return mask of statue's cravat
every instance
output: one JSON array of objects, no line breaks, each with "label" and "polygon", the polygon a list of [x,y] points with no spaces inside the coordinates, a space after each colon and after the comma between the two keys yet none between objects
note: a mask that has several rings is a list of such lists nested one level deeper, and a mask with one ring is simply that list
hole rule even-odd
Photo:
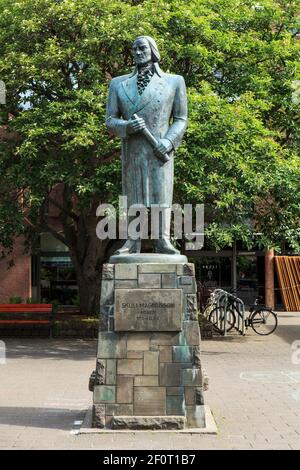
[{"label": "statue's cravat", "polygon": [[139,95],[141,95],[149,83],[154,73],[152,67],[150,68],[142,69],[138,71],[137,82],[137,86]]}]

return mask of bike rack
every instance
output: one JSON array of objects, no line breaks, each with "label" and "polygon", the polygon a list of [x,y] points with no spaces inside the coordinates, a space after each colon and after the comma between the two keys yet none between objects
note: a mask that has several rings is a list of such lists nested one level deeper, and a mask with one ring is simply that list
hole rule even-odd
[{"label": "bike rack", "polygon": [[211,302],[212,306],[217,308],[224,312],[223,317],[218,315],[216,326],[219,331],[223,336],[227,336],[227,330],[226,326],[227,322],[227,317],[228,309],[227,311],[228,303],[233,304],[235,308],[236,318],[236,322],[234,327],[241,335],[245,335],[245,308],[244,303],[241,299],[234,295],[222,289],[215,289],[211,295]]}]

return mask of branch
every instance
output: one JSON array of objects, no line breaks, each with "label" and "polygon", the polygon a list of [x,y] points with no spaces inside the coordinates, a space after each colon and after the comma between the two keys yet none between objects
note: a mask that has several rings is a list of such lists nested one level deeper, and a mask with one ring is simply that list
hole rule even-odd
[{"label": "branch", "polygon": [[68,243],[67,242],[66,238],[61,235],[53,228],[46,222],[42,225],[44,225],[45,229],[49,231],[52,235],[63,243],[67,246],[69,247]]},{"label": "branch", "polygon": [[52,235],[63,243],[68,246],[66,239],[61,235],[43,219],[43,223],[41,224],[35,224],[26,217],[24,217],[24,221],[25,225],[29,225],[31,227],[37,232],[39,233],[44,230],[49,231]]},{"label": "branch", "polygon": [[[64,231],[66,238],[70,242],[66,245],[68,245],[70,249],[75,246],[76,246],[76,231],[73,224],[72,226],[71,226],[67,219],[67,212],[70,212],[71,203],[70,198],[70,188],[69,188],[66,183],[63,188],[63,207],[70,206],[66,209],[67,210],[62,212],[61,217],[61,222],[64,229]],[[80,219],[78,217],[78,224]]]},{"label": "branch", "polygon": [[281,23],[279,27],[275,34],[275,38],[276,40],[279,36],[284,26],[284,23]]},{"label": "branch", "polygon": [[77,222],[79,221],[79,217],[73,211],[69,210],[66,209],[65,206],[62,205],[56,201],[51,197],[49,195],[45,197],[51,204],[58,208],[63,212],[70,216],[71,218]]}]

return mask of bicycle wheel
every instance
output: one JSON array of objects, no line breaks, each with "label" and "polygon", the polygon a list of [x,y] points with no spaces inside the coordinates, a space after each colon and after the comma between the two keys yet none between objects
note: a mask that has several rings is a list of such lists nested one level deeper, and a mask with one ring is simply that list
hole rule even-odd
[{"label": "bicycle wheel", "polygon": [[[215,307],[211,312],[208,318],[208,320],[212,323],[215,330],[221,333],[225,332],[224,331],[224,309],[219,307]],[[234,312],[232,309],[227,310],[226,327],[226,332],[229,332],[234,326],[236,321],[236,317]]]},{"label": "bicycle wheel", "polygon": [[254,312],[250,319],[250,323],[252,328],[257,334],[262,335],[268,335],[273,333],[277,327],[278,322],[276,314],[272,310],[266,309],[261,309]]}]

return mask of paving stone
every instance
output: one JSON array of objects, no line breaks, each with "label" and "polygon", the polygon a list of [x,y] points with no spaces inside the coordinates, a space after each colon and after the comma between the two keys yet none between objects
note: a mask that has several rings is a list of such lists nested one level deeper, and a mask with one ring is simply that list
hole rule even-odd
[{"label": "paving stone", "polygon": [[[82,408],[87,409],[91,401],[91,394],[87,389],[87,379],[90,371],[94,369],[96,340],[75,339],[17,338],[5,339],[8,355],[7,366],[0,366],[1,406],[0,447],[7,449],[15,448],[76,449],[129,450],[146,449],[168,449],[173,451],[177,449],[215,449],[249,448],[256,449],[276,448],[282,445],[286,448],[300,449],[300,403],[297,383],[268,383],[258,379],[258,374],[267,373],[270,381],[270,372],[294,372],[299,366],[291,364],[291,343],[300,337],[300,313],[278,312],[279,325],[278,333],[265,337],[257,336],[250,328],[244,338],[234,333],[225,338],[216,337],[208,341],[201,341],[202,361],[211,378],[211,389],[205,394],[205,403],[210,406],[219,429],[218,436],[194,435],[183,436],[175,433],[134,433],[70,435],[70,429],[74,421],[83,418]],[[16,386],[16,376],[22,387],[22,394]],[[293,437],[286,432],[287,427],[299,437]],[[112,420],[112,415],[106,414],[106,425]]]},{"label": "paving stone", "polygon": [[139,274],[138,279],[138,286],[141,288],[149,288],[147,289],[154,288],[161,288],[161,275],[159,274]]},{"label": "paving stone", "polygon": [[118,375],[117,380],[117,403],[124,403],[131,404],[133,401],[133,377],[123,376]]},{"label": "paving stone", "polygon": [[143,360],[141,359],[118,359],[117,364],[117,374],[120,375],[142,375],[143,371]]},{"label": "paving stone", "polygon": [[116,360],[114,359],[107,359],[106,364],[106,384],[109,385],[115,385],[116,383]]},{"label": "paving stone", "polygon": [[134,387],[134,414],[138,416],[148,416],[146,415],[155,416],[164,415],[166,412],[166,387]]},{"label": "paving stone", "polygon": [[164,288],[177,288],[177,281],[176,274],[174,273],[163,273],[161,276],[161,287]]},{"label": "paving stone", "polygon": [[185,415],[185,409],[184,396],[182,395],[168,395],[166,398],[166,409],[167,415]]},{"label": "paving stone", "polygon": [[115,279],[127,279],[125,280],[133,279],[137,279],[137,265],[135,264],[129,264],[123,263],[125,264],[116,264],[115,267]]},{"label": "paving stone", "polygon": [[93,400],[95,404],[102,403],[114,403],[115,401],[115,386],[101,385],[94,387],[94,396]]},{"label": "paving stone", "polygon": [[144,375],[158,375],[159,356],[159,352],[157,351],[145,351],[144,354]]},{"label": "paving stone", "polygon": [[126,336],[123,334],[112,332],[100,332],[98,336],[98,346],[97,357],[102,359],[109,358],[119,358],[126,357]]},{"label": "paving stone", "polygon": [[129,333],[127,337],[127,350],[130,351],[145,351],[149,350],[150,344],[150,334],[148,333]]},{"label": "paving stone", "polygon": [[153,376],[149,375],[147,376],[143,375],[141,376],[135,376],[134,379],[134,386],[157,386],[159,385],[158,376],[156,375]]},{"label": "paving stone", "polygon": [[140,264],[138,268],[138,272],[141,274],[148,273],[156,273],[160,274],[161,273],[176,273],[177,266],[174,262],[174,264],[152,263],[143,263],[145,264]]}]

